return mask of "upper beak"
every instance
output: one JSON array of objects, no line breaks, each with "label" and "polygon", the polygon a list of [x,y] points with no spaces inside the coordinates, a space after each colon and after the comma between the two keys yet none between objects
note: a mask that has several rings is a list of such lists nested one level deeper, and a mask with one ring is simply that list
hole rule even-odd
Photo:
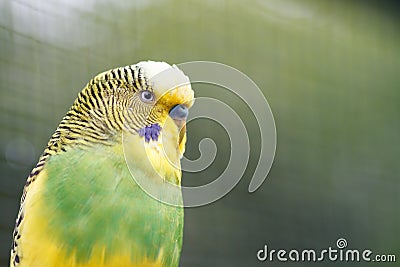
[{"label": "upper beak", "polygon": [[169,115],[174,121],[177,126],[178,126],[179,132],[179,137],[178,144],[181,144],[182,140],[184,140],[185,135],[186,131],[186,121],[188,114],[188,107],[184,105],[180,104],[175,106],[170,110]]},{"label": "upper beak", "polygon": [[188,107],[182,104],[181,104],[173,107],[169,112],[169,116],[173,119],[175,123],[179,128],[180,129],[185,125],[188,114]]}]

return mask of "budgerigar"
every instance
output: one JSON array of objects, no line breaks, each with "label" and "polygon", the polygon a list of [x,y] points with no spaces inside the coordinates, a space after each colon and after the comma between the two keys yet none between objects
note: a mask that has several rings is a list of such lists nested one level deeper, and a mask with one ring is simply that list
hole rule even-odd
[{"label": "budgerigar", "polygon": [[[144,191],[135,178],[154,183],[159,187],[159,197],[169,193],[162,188],[165,184],[180,186],[181,180],[180,159],[184,151],[186,136],[185,120],[195,97],[188,79],[181,70],[164,62],[147,61],[132,65],[113,69],[100,74],[91,80],[81,92],[51,138],[37,165],[30,174],[24,188],[13,237],[10,266],[72,266],[76,267],[91,266],[177,266],[180,258],[183,230],[183,209],[181,205],[169,205]],[[180,189],[176,201],[182,201]]]}]

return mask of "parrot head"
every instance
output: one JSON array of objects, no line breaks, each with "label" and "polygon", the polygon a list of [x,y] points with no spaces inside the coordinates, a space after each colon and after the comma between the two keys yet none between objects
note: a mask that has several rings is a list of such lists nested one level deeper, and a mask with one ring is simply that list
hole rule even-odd
[{"label": "parrot head", "polygon": [[[185,131],[186,120],[189,108],[193,105],[194,99],[194,94],[187,76],[174,65],[172,66],[164,62],[156,62],[148,61],[139,63],[138,66],[146,79],[145,84],[145,88],[136,92],[131,104],[132,106],[131,110],[137,114],[137,110],[141,110],[141,114],[146,125],[139,130],[139,134],[144,137],[146,142],[158,139],[158,135],[167,119],[171,118],[179,129],[179,144],[183,139]],[[133,108],[137,105],[140,108]]]},{"label": "parrot head", "polygon": [[187,76],[176,66],[172,66],[164,62],[145,61],[137,64],[113,69],[99,74],[93,78],[81,92],[57,130],[56,134],[57,140],[66,143],[77,142],[71,127],[79,127],[80,141],[89,143],[98,142],[108,142],[112,140],[118,140],[122,133],[127,132],[141,136],[146,143],[157,141],[160,134],[171,119],[178,130],[178,145],[182,151],[184,147],[185,135],[185,123],[189,108],[194,104],[194,94]]}]

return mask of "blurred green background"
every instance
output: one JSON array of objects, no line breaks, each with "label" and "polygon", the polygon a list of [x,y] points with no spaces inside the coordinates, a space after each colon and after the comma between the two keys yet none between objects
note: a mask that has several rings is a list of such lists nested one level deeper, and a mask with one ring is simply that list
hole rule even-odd
[{"label": "blurred green background", "polygon": [[[178,63],[196,60],[210,60],[230,65],[245,73],[257,83],[268,100],[276,120],[278,142],[275,161],[267,180],[258,191],[249,195],[247,188],[259,154],[257,125],[246,106],[232,96],[221,97],[233,106],[244,119],[251,138],[252,153],[246,175],[232,192],[217,202],[204,207],[186,209],[184,242],[181,266],[282,266],[279,262],[259,262],[255,254],[266,244],[272,249],[332,248],[339,237],[347,238],[349,248],[370,249],[375,253],[395,254],[400,262],[400,166],[400,32],[399,5],[394,1],[292,1],[288,0],[240,1],[178,1],[34,0],[2,0],[0,4],[0,174],[0,266],[6,266],[8,262],[12,231],[24,182],[54,130],[80,90],[95,74],[113,67],[126,65],[149,59]],[[193,175],[185,174],[184,184],[199,183],[215,178],[227,164],[230,146],[223,129],[210,121],[200,120],[189,125],[188,157],[196,158],[199,154],[197,147],[200,139],[207,136],[214,137],[219,149],[217,160],[207,171]],[[194,85],[197,96],[216,93],[203,85]],[[363,263],[330,263],[326,261],[315,266],[364,266]],[[310,266],[308,262],[296,262],[290,266]],[[386,263],[381,266],[396,266],[396,263]]]}]

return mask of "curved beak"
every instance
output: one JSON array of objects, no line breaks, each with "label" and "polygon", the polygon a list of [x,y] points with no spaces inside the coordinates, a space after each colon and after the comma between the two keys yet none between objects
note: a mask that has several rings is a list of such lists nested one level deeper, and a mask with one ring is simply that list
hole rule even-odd
[{"label": "curved beak", "polygon": [[175,106],[170,110],[169,115],[174,121],[177,126],[179,130],[179,137],[178,144],[182,144],[181,143],[184,139],[186,131],[186,121],[188,114],[188,107],[184,105],[180,104]]},{"label": "curved beak", "polygon": [[169,116],[173,119],[175,123],[178,127],[180,129],[185,125],[188,114],[188,107],[182,104],[181,104],[173,107],[169,112]]}]

